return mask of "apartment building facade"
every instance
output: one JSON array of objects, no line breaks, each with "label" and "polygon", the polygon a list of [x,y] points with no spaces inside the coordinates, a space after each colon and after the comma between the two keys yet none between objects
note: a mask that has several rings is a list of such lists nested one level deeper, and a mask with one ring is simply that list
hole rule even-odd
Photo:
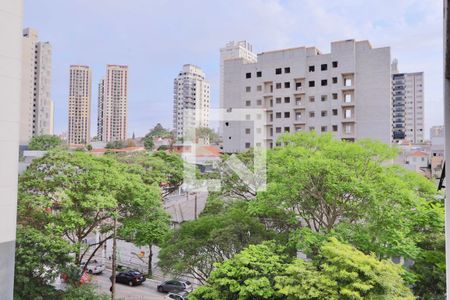
[{"label": "apartment building facade", "polygon": [[104,142],[117,141],[122,141],[127,139],[128,129],[128,66],[124,65],[107,65],[105,78],[102,79],[99,84],[97,134],[99,140]]},{"label": "apartment building facade", "polygon": [[68,105],[68,145],[84,145],[90,142],[91,95],[92,93],[92,78],[90,66],[78,65],[70,65],[70,72],[69,94]]},{"label": "apartment building facade", "polygon": [[23,30],[22,47],[22,72],[23,76],[21,92],[21,118],[20,141],[20,145],[26,145],[34,135],[53,134],[53,103],[51,99],[52,53],[51,43],[39,41],[38,32],[32,28],[27,28]]},{"label": "apartment building facade", "polygon": [[398,142],[402,140],[407,140],[415,144],[424,142],[424,76],[423,72],[403,73],[399,73],[397,65],[397,60],[394,60],[392,64],[392,88],[393,130],[393,141]]},{"label": "apartment building facade", "polygon": [[[259,116],[265,123],[264,128],[251,128],[248,121],[228,121],[223,123],[223,152],[239,152],[251,147],[265,147],[270,148],[276,145],[277,137],[286,132],[304,131],[331,132],[336,138],[352,141],[364,138],[370,138],[387,143],[391,143],[391,88],[390,47],[373,48],[368,41],[345,40],[331,43],[331,53],[324,54],[314,47],[303,47],[259,53],[255,63],[247,63],[241,58],[224,61],[224,104],[220,107],[232,113],[232,109],[262,109],[264,116]],[[256,142],[256,135],[262,136],[263,142]]]},{"label": "apartment building facade", "polygon": [[208,127],[209,123],[210,95],[210,86],[208,82],[205,78],[205,74],[201,68],[191,64],[187,64],[183,66],[182,70],[174,80],[173,120],[173,127],[175,130],[177,139],[184,139],[188,133],[189,130],[202,127]]}]

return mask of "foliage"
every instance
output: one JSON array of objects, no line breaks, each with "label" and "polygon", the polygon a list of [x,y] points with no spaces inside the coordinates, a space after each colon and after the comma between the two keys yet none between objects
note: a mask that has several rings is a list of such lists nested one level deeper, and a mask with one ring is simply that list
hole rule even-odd
[{"label": "foliage", "polygon": [[60,274],[64,270],[64,266],[68,264],[72,259],[68,254],[72,251],[68,242],[57,235],[50,235],[29,227],[18,225],[17,229],[14,283],[14,299],[55,299],[58,293],[52,285],[55,280]]},{"label": "foliage", "polygon": [[122,149],[127,147],[128,146],[126,142],[118,140],[116,141],[111,141],[106,144],[105,148],[108,149]]},{"label": "foliage", "polygon": [[283,273],[288,263],[288,257],[281,253],[281,249],[272,242],[268,242],[260,245],[251,245],[230,259],[222,263],[215,263],[216,268],[211,274],[206,285],[200,287],[193,292],[188,299],[201,300],[212,299],[216,300],[229,299],[280,299],[280,295],[275,286],[275,277]]},{"label": "foliage", "polygon": [[[120,227],[127,227],[127,221],[136,218],[142,217],[142,213],[149,212],[149,205],[156,209],[160,209],[159,194],[157,188],[144,184],[138,175],[126,172],[126,167],[107,157],[95,157],[85,152],[79,152],[51,151],[42,158],[35,160],[19,179],[19,189],[18,222],[52,234],[60,234],[69,240],[75,247],[75,255],[74,264],[79,265],[82,260],[89,260],[106,241],[112,237],[111,231],[113,218],[117,218]],[[100,241],[96,244],[86,244],[82,241],[96,230],[101,233]],[[93,249],[92,254],[86,254]]]},{"label": "foliage", "polygon": [[144,147],[148,150],[152,150],[154,146],[153,138],[156,137],[168,138],[172,137],[172,133],[168,130],[164,128],[163,127],[159,122],[152,130],[143,137],[141,141],[144,145]]},{"label": "foliage", "polygon": [[143,152],[130,153],[123,155],[117,155],[117,160],[130,166],[129,171],[140,175],[145,184],[161,186],[162,191],[161,193],[163,198],[177,190],[183,181],[183,162],[179,154],[173,153],[169,153],[162,151],[158,151],[150,154]]},{"label": "foliage", "polygon": [[197,138],[199,138],[209,142],[210,143],[215,143],[219,141],[219,136],[215,131],[210,128],[206,127],[199,127],[201,128],[196,128],[195,133]]},{"label": "foliage", "polygon": [[30,150],[36,150],[47,151],[58,147],[62,145],[62,141],[61,140],[58,136],[52,135],[40,135],[38,136],[33,136],[28,146],[29,151]]},{"label": "foliage", "polygon": [[281,248],[271,241],[257,245],[251,245],[224,263],[218,263],[205,285],[197,289],[190,295],[190,299],[198,300],[241,299],[312,299],[316,300],[331,299],[415,299],[401,278],[402,268],[386,260],[378,261],[373,255],[366,255],[349,245],[341,243],[332,237],[330,240],[323,244],[320,250],[320,258],[313,262],[296,259],[291,259],[283,253]]},{"label": "foliage", "polygon": [[66,300],[106,300],[110,299],[109,295],[103,293],[99,293],[96,291],[96,287],[90,284],[82,284],[84,285],[76,286],[71,286],[68,290],[64,292],[63,299]]},{"label": "foliage", "polygon": [[205,282],[213,268],[213,264],[217,262],[222,262],[233,257],[233,255],[248,245],[260,242],[271,237],[271,234],[265,230],[262,224],[256,219],[248,215],[246,211],[246,202],[239,202],[227,208],[223,214],[210,214],[202,215],[199,219],[183,223],[163,245],[159,256],[160,260],[159,265],[164,271],[176,274],[186,273],[189,274],[201,282]]}]

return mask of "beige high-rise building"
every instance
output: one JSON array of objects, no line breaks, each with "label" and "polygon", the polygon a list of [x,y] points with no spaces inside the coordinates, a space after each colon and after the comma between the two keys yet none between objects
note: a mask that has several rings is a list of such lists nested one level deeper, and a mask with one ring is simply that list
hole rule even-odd
[{"label": "beige high-rise building", "polygon": [[176,132],[177,139],[183,139],[190,129],[204,127],[208,127],[209,121],[210,95],[210,84],[205,80],[205,75],[202,69],[194,65],[186,64],[178,75],[174,81],[173,123],[173,126]]},{"label": "beige high-rise building", "polygon": [[113,141],[122,141],[127,139],[128,123],[128,66],[124,65],[107,65],[106,76],[99,82],[98,111],[97,134],[100,141],[108,142]]},{"label": "beige high-rise building", "polygon": [[53,103],[51,99],[51,81],[52,71],[51,73],[52,63],[51,59],[52,49],[50,42],[40,42],[38,36],[38,32],[32,28],[23,29],[22,50],[22,72],[23,76],[21,92],[21,118],[20,141],[22,145],[28,144],[32,136],[47,134],[53,134]]},{"label": "beige high-rise building", "polygon": [[70,65],[70,77],[68,110],[68,145],[82,145],[90,142],[90,128],[91,106],[91,71],[88,66],[80,65]]},{"label": "beige high-rise building", "polygon": [[[254,119],[263,121],[263,126],[254,129],[249,121],[223,121],[223,152],[238,152],[253,147],[265,147],[270,148],[276,145],[278,136],[286,132],[307,131],[328,132],[338,139],[353,141],[363,138],[370,138],[387,143],[391,143],[391,88],[390,47],[373,48],[368,41],[343,40],[331,43],[331,53],[323,53],[315,47],[301,47],[264,52],[257,55],[257,62],[250,63],[241,58],[224,60],[223,93],[223,103],[221,107],[231,114],[241,109],[262,111]],[[244,120],[252,121],[250,113]]]},{"label": "beige high-rise building", "polygon": [[395,58],[392,65],[392,95],[393,109],[393,141],[397,142],[401,140],[407,140],[413,143],[424,143],[424,72],[403,73],[399,72],[397,65],[398,63]]}]

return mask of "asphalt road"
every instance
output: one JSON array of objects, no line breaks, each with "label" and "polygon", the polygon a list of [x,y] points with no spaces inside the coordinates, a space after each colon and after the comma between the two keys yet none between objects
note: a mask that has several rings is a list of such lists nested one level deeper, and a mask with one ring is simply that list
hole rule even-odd
[{"label": "asphalt road", "polygon": [[[166,294],[159,293],[156,289],[158,282],[153,280],[147,280],[141,285],[131,287],[123,284],[117,283],[116,286],[116,299],[131,300],[163,300]],[[106,270],[100,275],[92,275],[92,283],[98,286],[99,290],[110,295],[109,290],[111,286],[110,276],[112,271]]]}]

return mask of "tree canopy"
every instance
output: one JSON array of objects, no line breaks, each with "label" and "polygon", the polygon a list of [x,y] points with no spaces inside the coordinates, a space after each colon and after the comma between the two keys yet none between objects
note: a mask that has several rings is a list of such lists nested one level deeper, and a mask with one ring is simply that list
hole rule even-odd
[{"label": "tree canopy", "polygon": [[36,150],[47,151],[58,147],[62,145],[62,141],[61,140],[58,136],[52,135],[41,135],[37,136],[33,136],[29,144],[28,145],[28,149],[31,150]]}]

